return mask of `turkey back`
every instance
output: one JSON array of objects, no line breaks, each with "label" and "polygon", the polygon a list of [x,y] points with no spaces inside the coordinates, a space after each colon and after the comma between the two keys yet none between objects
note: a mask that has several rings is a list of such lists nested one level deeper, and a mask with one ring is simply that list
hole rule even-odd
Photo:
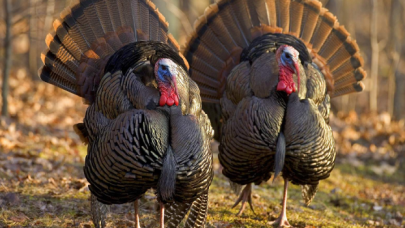
[{"label": "turkey back", "polygon": [[325,78],[329,95],[335,97],[364,90],[364,86],[361,80],[365,78],[366,74],[362,68],[363,62],[356,41],[352,39],[344,27],[340,25],[335,17],[316,0],[222,0],[208,7],[205,12],[194,24],[195,31],[191,36],[183,52],[190,65],[190,74],[192,78],[199,85],[203,102],[218,103],[226,87],[227,77],[235,66],[241,62],[244,54],[252,48],[256,50],[260,47],[260,43],[254,44],[262,36],[269,33],[291,35],[301,40],[307,50],[300,50],[300,57],[310,57],[305,61],[315,63]]},{"label": "turkey back", "polygon": [[53,24],[53,32],[47,35],[46,42],[48,49],[42,53],[41,58],[44,65],[39,71],[39,75],[42,80],[84,98],[87,103],[94,102],[96,90],[104,73],[104,68],[111,55],[127,44],[139,41],[158,41],[167,44],[179,53],[179,46],[176,41],[168,31],[168,24],[163,16],[152,2],[147,0],[76,0],[60,14],[60,18],[55,20]]}]

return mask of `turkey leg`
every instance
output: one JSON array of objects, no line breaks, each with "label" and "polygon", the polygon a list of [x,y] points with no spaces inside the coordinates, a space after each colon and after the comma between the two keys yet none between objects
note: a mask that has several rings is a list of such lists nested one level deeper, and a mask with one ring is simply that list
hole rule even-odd
[{"label": "turkey leg", "polygon": [[163,203],[161,201],[160,204],[160,228],[164,228],[164,214],[165,208]]},{"label": "turkey leg", "polygon": [[273,225],[277,225],[278,223],[278,227],[289,227],[291,226],[288,221],[287,219],[286,212],[287,197],[288,183],[288,179],[286,178],[284,178],[284,190],[282,206],[282,210],[280,216],[274,221],[270,223]]},{"label": "turkey leg", "polygon": [[233,204],[232,208],[236,207],[242,200],[242,204],[240,209],[236,216],[240,216],[243,212],[246,206],[246,202],[248,202],[250,206],[250,207],[254,214],[254,210],[252,204],[252,195],[251,197],[252,189],[252,184],[250,183],[246,185],[242,191],[239,197],[236,201],[234,205]]},{"label": "turkey leg", "polygon": [[139,209],[138,205],[139,201],[138,203],[139,200],[137,200],[134,202],[135,216],[135,228],[140,228],[139,215]]}]

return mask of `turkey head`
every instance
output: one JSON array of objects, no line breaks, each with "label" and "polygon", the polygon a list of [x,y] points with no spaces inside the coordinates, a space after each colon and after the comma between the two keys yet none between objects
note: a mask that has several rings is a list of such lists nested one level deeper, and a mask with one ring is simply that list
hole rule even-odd
[{"label": "turkey head", "polygon": [[159,105],[162,106],[166,105],[170,106],[174,105],[179,106],[179,97],[177,89],[176,77],[178,72],[177,73],[177,68],[176,64],[170,59],[166,58],[162,58],[157,60],[155,64],[154,71],[159,90],[161,95],[160,98]]},{"label": "turkey head", "polygon": [[[282,45],[277,49],[276,56],[279,68],[279,81],[277,87],[277,91],[284,91],[288,95],[295,92],[299,89],[300,80],[299,65],[298,60],[299,62],[299,52],[291,46],[287,45]],[[297,82],[298,86],[295,85],[293,78],[294,72],[297,76]]]}]

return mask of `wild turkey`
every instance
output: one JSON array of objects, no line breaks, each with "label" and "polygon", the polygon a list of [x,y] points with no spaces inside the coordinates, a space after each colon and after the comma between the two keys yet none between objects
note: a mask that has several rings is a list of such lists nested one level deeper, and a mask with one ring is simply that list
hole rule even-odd
[{"label": "wild turkey", "polygon": [[[222,115],[222,126],[219,153],[219,159],[223,167],[223,174],[238,185],[246,185],[235,206],[242,200],[242,207],[238,214],[242,213],[247,202],[251,205],[251,183],[259,184],[270,179],[271,175],[275,177],[281,172],[285,181],[282,213],[276,222],[281,226],[289,225],[286,216],[286,205],[288,181],[302,186],[302,194],[306,204],[310,203],[316,192],[319,181],[328,177],[333,168],[336,155],[332,131],[328,124],[331,98],[354,92],[362,91],[364,87],[360,81],[366,76],[365,71],[361,68],[363,61],[359,54],[359,47],[342,25],[341,27],[335,17],[316,0],[222,0],[208,7],[203,16],[199,18],[195,24],[195,31],[191,36],[183,53],[190,64],[190,74],[199,86],[204,107],[214,123],[221,123],[218,119]],[[213,111],[220,105],[222,114]]]},{"label": "wild turkey", "polygon": [[187,74],[187,63],[179,52],[179,45],[168,32],[168,24],[150,0],[81,0],[61,13],[61,18],[54,22],[54,33],[47,35],[46,42],[50,49],[41,54],[44,65],[38,72],[42,80],[84,98],[89,105],[83,123],[75,124],[75,130],[88,145],[88,153],[85,160],[84,173],[90,184],[89,188],[92,194],[92,207],[93,221],[97,227],[104,226],[104,205],[135,202],[135,224],[139,228],[138,200],[148,189],[155,188],[161,209],[160,226],[176,227],[189,211],[186,227],[203,227],[205,223],[209,187],[213,177],[210,143],[213,133],[209,120],[202,110],[198,86]]}]

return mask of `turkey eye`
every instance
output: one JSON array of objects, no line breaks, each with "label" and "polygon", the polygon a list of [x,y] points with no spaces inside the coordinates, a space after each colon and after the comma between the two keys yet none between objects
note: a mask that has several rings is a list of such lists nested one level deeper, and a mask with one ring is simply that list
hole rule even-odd
[{"label": "turkey eye", "polygon": [[163,65],[161,65],[162,70],[167,70],[167,66]]},{"label": "turkey eye", "polygon": [[288,54],[285,54],[285,56],[288,60],[289,59],[292,57]]}]

